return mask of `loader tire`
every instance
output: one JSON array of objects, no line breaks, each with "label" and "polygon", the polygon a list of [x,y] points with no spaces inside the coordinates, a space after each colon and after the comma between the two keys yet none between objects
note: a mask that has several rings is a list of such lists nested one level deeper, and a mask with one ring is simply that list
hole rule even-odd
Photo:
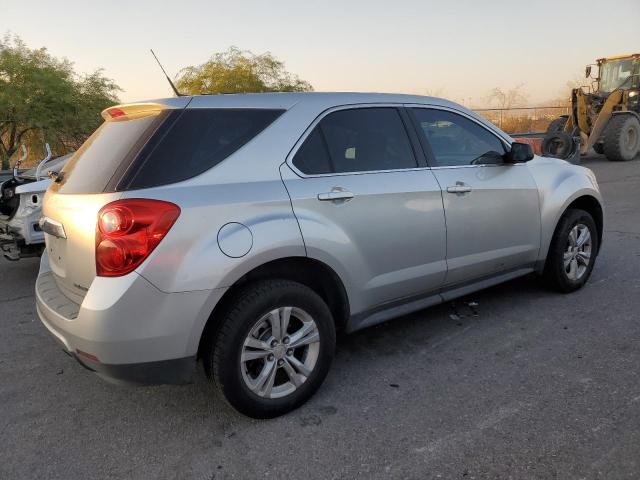
[{"label": "loader tire", "polygon": [[637,156],[640,151],[640,121],[633,115],[628,114],[626,115],[616,115],[611,118],[604,132],[603,153],[609,161],[626,161],[631,160]]},{"label": "loader tire", "polygon": [[555,131],[557,132],[548,133],[544,138],[542,142],[541,151],[543,156],[553,157],[563,159],[568,159],[573,149],[574,142],[571,136],[564,132],[560,131]]},{"label": "loader tire", "polygon": [[548,126],[546,132],[547,134],[552,133],[558,132],[559,131],[563,131],[568,119],[567,117],[559,117],[551,122]]}]

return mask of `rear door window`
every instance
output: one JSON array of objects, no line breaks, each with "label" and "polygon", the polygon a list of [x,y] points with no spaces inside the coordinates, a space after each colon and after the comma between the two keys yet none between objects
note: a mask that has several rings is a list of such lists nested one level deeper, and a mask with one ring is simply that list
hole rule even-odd
[{"label": "rear door window", "polygon": [[293,163],[304,174],[343,173],[392,170],[414,168],[418,166],[403,122],[397,109],[390,107],[375,107],[340,110],[329,114],[320,121],[295,155]]},{"label": "rear door window", "polygon": [[329,154],[323,132],[320,127],[316,127],[307,138],[296,154],[293,161],[294,165],[302,172],[309,175],[334,173],[334,169]]}]

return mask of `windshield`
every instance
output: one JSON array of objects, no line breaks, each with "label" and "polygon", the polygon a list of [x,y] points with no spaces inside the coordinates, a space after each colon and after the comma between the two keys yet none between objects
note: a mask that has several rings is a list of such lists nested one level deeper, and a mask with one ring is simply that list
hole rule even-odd
[{"label": "windshield", "polygon": [[[637,81],[637,77],[638,72],[633,70],[640,62],[634,58],[627,58],[618,60],[608,61],[602,64],[600,68],[600,76],[599,89],[600,91],[609,93],[621,87],[629,88]],[[635,74],[636,80],[631,80],[628,78]]]}]

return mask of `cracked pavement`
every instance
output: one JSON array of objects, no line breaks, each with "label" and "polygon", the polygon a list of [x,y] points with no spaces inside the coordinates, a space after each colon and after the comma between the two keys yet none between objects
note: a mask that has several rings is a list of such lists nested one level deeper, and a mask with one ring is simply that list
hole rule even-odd
[{"label": "cracked pavement", "polygon": [[124,387],[107,384],[63,354],[36,317],[32,292],[38,261],[0,262],[0,478],[136,478],[145,479],[295,478],[536,479],[631,479],[640,477],[640,159],[626,163],[609,163],[602,157],[590,157],[582,162],[597,173],[606,204],[606,238],[591,280],[582,291],[566,296],[545,290],[532,275],[458,300],[455,305],[443,305],[347,336],[340,336],[335,363],[323,387],[309,403],[285,417],[267,421],[250,420],[233,412],[201,374],[195,384],[186,386]]}]

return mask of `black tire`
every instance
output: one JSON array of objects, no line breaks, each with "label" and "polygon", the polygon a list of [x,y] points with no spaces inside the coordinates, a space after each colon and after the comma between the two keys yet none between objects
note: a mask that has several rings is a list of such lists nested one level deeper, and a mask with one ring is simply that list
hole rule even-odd
[{"label": "black tire", "polygon": [[[221,390],[228,403],[238,411],[252,418],[273,418],[284,414],[298,407],[308,400],[318,389],[328,373],[335,352],[335,326],[330,310],[320,296],[304,285],[287,280],[273,279],[259,281],[247,285],[237,294],[219,320],[220,324],[216,334],[209,340],[211,344],[205,350],[204,360],[206,371]],[[262,397],[252,391],[244,380],[241,359],[244,342],[260,318],[274,309],[287,306],[296,307],[308,313],[313,319],[317,327],[320,338],[317,360],[313,369],[305,381],[291,393],[279,398],[268,398]]]},{"label": "black tire", "polygon": [[627,114],[625,115],[616,115],[611,118],[604,132],[603,152],[609,161],[626,161],[631,160],[637,156],[640,151],[640,121],[633,115]]},{"label": "black tire", "polygon": [[547,128],[546,132],[547,134],[552,133],[558,132],[559,131],[563,131],[568,119],[567,117],[560,117],[550,122],[550,123]]},{"label": "black tire", "polygon": [[[545,265],[543,277],[547,285],[556,290],[565,293],[573,292],[581,288],[588,280],[593,269],[599,248],[597,228],[594,219],[588,212],[578,209],[568,209],[561,218],[553,235]],[[569,235],[573,228],[581,224],[588,228],[591,238],[591,256],[584,272],[578,279],[572,280],[566,270],[564,256],[569,245]]]},{"label": "black tire", "polygon": [[601,154],[601,156],[604,152],[604,145],[601,143],[597,143],[593,145],[593,149],[597,154]]},{"label": "black tire", "polygon": [[574,144],[572,137],[566,133],[561,131],[555,131],[557,132],[550,133],[545,136],[542,142],[541,151],[543,156],[553,157],[563,159],[567,159],[570,157]]}]

